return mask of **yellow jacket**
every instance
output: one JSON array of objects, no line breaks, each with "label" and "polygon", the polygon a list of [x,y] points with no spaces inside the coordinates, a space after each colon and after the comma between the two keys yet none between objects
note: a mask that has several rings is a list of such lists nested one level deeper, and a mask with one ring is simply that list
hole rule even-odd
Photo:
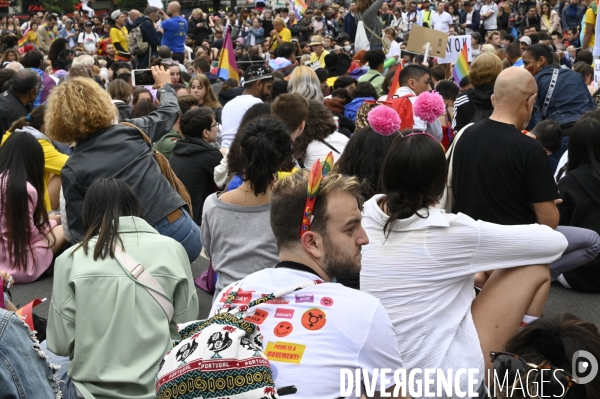
[{"label": "yellow jacket", "polygon": [[[63,167],[68,159],[68,156],[59,152],[48,139],[36,137],[42,147],[44,155],[45,163],[44,170],[45,168],[44,206],[45,205],[47,211],[51,211],[50,201],[47,189],[47,183],[53,175],[60,175]],[[1,146],[11,134],[10,132],[6,132],[3,136]],[[33,130],[35,129],[26,126],[25,130],[29,129]]]}]

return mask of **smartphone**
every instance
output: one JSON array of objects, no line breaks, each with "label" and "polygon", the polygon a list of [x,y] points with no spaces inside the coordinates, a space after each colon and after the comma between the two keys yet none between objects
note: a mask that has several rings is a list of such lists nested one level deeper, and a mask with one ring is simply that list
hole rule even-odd
[{"label": "smartphone", "polygon": [[138,69],[132,71],[132,86],[153,86],[155,83],[154,78],[150,69]]}]

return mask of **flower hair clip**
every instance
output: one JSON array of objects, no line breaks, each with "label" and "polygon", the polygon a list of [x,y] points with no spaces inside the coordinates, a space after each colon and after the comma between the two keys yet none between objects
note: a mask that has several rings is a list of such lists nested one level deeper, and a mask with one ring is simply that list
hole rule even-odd
[{"label": "flower hair clip", "polygon": [[300,236],[301,237],[308,231],[309,231],[314,217],[313,213],[316,200],[321,187],[322,178],[328,174],[333,169],[333,156],[331,151],[323,160],[317,160],[313,165],[310,172],[307,190],[307,194],[302,221]]}]

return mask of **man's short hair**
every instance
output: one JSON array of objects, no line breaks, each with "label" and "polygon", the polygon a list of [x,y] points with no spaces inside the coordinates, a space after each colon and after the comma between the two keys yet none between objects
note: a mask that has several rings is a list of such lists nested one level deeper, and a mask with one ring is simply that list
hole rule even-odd
[{"label": "man's short hair", "polygon": [[520,43],[518,42],[511,42],[506,46],[505,51],[506,55],[511,59],[514,60],[518,59],[521,55],[521,50]]},{"label": "man's short hair", "polygon": [[345,88],[353,84],[357,83],[357,81],[354,77],[347,75],[342,75],[337,78],[334,83],[333,88],[335,90],[341,88]]},{"label": "man's short hair", "polygon": [[413,79],[418,80],[424,75],[429,75],[429,71],[425,67],[421,65],[408,65],[404,67],[400,73],[400,86],[407,86],[408,80]]},{"label": "man's short hair", "polygon": [[562,138],[562,130],[560,126],[557,122],[550,120],[546,120],[537,124],[531,132],[536,138],[540,145],[552,153],[556,152],[561,148]]},{"label": "man's short hair", "polygon": [[298,94],[289,94],[280,94],[271,105],[271,113],[283,121],[286,125],[289,132],[291,133],[298,129],[302,123],[308,118],[308,102],[305,98]]},{"label": "man's short hair", "polygon": [[467,1],[463,3],[463,7],[471,7],[472,5],[473,4],[469,1]]},{"label": "man's short hair", "polygon": [[24,56],[20,59],[20,63],[22,64],[24,68],[39,68],[42,64],[44,57],[43,53],[38,50],[33,50],[26,52]]},{"label": "man's short hair", "polygon": [[201,57],[194,59],[193,64],[194,69],[200,69],[201,73],[206,73],[210,72],[211,66],[210,62],[205,58],[204,57]]},{"label": "man's short hair", "polygon": [[144,11],[144,15],[147,16],[148,16],[154,13],[158,13],[158,9],[157,7],[149,6]]},{"label": "man's short hair", "polygon": [[200,106],[199,101],[195,96],[190,94],[191,95],[185,95],[177,98],[178,104],[181,111],[181,115],[182,115],[188,111],[193,107],[196,106]]},{"label": "man's short hair", "polygon": [[587,50],[581,50],[577,53],[576,58],[576,62],[582,61],[589,65],[593,65],[593,55],[591,51]]},{"label": "man's short hair", "polygon": [[557,31],[553,32],[552,32],[551,36],[556,36],[560,39],[563,39],[563,35],[559,32]]},{"label": "man's short hair", "polygon": [[292,44],[287,42],[277,47],[276,51],[276,55],[277,57],[281,57],[286,59],[290,59],[295,52],[295,46]]},{"label": "man's short hair", "polygon": [[509,43],[513,43],[515,41],[515,37],[513,35],[509,34],[505,34],[502,36],[502,40],[503,39],[509,42]]},{"label": "man's short hair", "polygon": [[[279,250],[286,249],[293,249],[300,241],[300,234],[305,205],[308,182],[310,171],[302,170],[283,179],[273,188],[270,219],[271,226]],[[361,211],[363,199],[360,193],[363,188],[363,183],[357,178],[331,172],[322,179],[320,191],[317,196],[313,212],[313,220],[309,230],[323,235],[327,235],[327,225],[329,218],[327,211],[328,200],[332,194],[343,192],[352,195],[357,199]]]},{"label": "man's short hair", "polygon": [[158,56],[163,59],[172,57],[172,53],[171,49],[167,46],[160,46],[158,49]]},{"label": "man's short hair", "polygon": [[37,89],[41,86],[41,81],[39,75],[34,71],[29,69],[25,69],[17,72],[11,80],[11,86],[12,90],[19,94],[24,95],[28,93],[32,90]]},{"label": "man's short hair", "polygon": [[430,73],[431,77],[437,82],[438,81],[444,80],[446,77],[446,70],[443,66],[439,65],[438,65],[431,68]]}]

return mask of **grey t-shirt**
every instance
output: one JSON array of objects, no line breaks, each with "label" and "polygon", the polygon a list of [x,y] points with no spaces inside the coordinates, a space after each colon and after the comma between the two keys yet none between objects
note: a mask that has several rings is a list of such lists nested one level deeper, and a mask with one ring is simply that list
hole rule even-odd
[{"label": "grey t-shirt", "polygon": [[203,210],[202,243],[207,255],[211,258],[213,269],[219,274],[216,285],[216,295],[226,286],[245,277],[250,274],[263,269],[274,267],[279,261],[278,251],[273,233],[270,224],[270,204],[258,206],[243,206],[226,203],[220,200],[215,193],[206,199]]}]

